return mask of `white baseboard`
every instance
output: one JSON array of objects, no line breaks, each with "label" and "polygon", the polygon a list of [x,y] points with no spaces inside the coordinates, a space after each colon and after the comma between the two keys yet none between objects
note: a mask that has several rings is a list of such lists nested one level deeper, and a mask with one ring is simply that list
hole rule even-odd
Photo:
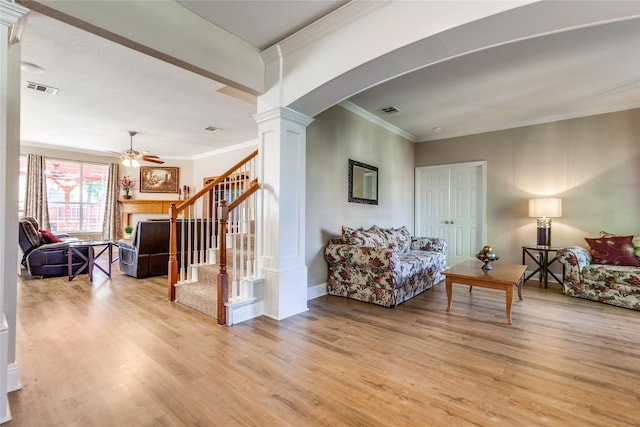
[{"label": "white baseboard", "polygon": [[307,288],[307,300],[311,300],[321,296],[327,295],[327,284],[326,282]]},{"label": "white baseboard", "polygon": [[8,392],[11,392],[19,390],[22,388],[20,383],[19,376],[19,369],[18,364],[14,362],[9,364],[7,368],[7,388]]},{"label": "white baseboard", "polygon": [[229,326],[264,315],[264,305],[262,301],[254,301],[250,303],[239,305],[228,305],[228,311],[227,322]]}]

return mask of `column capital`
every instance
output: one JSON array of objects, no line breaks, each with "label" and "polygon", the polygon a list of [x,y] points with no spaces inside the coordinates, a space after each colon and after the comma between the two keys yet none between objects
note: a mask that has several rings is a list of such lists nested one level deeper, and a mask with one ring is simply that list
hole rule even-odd
[{"label": "column capital", "polygon": [[0,0],[0,24],[6,26],[10,26],[14,24],[21,18],[26,15],[30,10],[16,3],[5,0]]},{"label": "column capital", "polygon": [[314,119],[287,107],[280,107],[265,112],[254,115],[255,122],[259,124],[275,119],[280,119],[295,123],[302,126],[306,128],[310,124],[314,121]]}]

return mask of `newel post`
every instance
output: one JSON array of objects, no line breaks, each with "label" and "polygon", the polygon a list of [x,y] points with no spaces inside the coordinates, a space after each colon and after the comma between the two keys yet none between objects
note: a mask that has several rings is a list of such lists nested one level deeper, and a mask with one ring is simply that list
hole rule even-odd
[{"label": "newel post", "polygon": [[219,268],[217,296],[218,325],[227,325],[225,302],[226,304],[228,301],[228,285],[227,262],[226,257],[227,253],[226,242],[227,223],[229,211],[226,200],[222,199],[218,208],[219,228]]},{"label": "newel post", "polygon": [[176,225],[177,211],[175,202],[171,202],[169,211],[170,219],[170,234],[169,251],[168,274],[168,286],[169,284],[168,293],[169,301],[175,301],[175,284],[177,283],[178,269],[176,253],[177,255],[177,230]]}]

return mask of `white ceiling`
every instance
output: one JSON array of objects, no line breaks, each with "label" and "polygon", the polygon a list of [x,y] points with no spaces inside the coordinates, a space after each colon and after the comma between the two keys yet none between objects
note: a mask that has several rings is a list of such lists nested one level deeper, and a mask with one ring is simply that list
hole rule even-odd
[{"label": "white ceiling", "polygon": [[219,0],[213,1],[191,0],[176,0],[183,6],[207,20],[219,26],[261,50],[268,48],[306,26],[310,24],[348,2],[347,0],[308,0],[302,1],[244,0],[240,1],[236,0],[229,1]]},{"label": "white ceiling", "polygon": [[[46,68],[45,74],[22,73],[23,79],[59,88],[57,96],[22,89],[22,141],[32,145],[57,145],[70,149],[120,152],[129,146],[129,129],[140,132],[134,139],[134,149],[150,151],[166,159],[191,157],[255,139],[258,131],[253,117],[256,105],[219,93],[223,85],[36,13],[31,13],[23,36],[22,59]],[[640,107],[640,20],[636,19],[554,34],[477,52],[419,70],[369,89],[350,98],[349,102],[405,132],[417,141],[463,135],[604,112]],[[345,3],[341,1],[181,1],[182,5],[262,50]],[[390,105],[397,107],[401,113],[385,116],[377,110]],[[203,130],[208,126],[221,127],[224,131],[214,133]]]}]

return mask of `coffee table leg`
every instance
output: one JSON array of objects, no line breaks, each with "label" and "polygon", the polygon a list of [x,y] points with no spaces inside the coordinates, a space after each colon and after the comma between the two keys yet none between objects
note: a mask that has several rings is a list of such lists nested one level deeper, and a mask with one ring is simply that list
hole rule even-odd
[{"label": "coffee table leg", "polygon": [[512,324],[511,317],[511,310],[513,294],[513,286],[509,286],[506,290],[506,315],[508,324],[510,325]]},{"label": "coffee table leg", "polygon": [[520,280],[517,285],[518,289],[518,296],[520,300],[523,300],[522,295],[522,289],[524,281],[524,274],[523,277],[520,278]]},{"label": "coffee table leg", "polygon": [[451,279],[447,276],[445,283],[448,304],[446,312],[450,311],[452,302],[452,283]]}]

